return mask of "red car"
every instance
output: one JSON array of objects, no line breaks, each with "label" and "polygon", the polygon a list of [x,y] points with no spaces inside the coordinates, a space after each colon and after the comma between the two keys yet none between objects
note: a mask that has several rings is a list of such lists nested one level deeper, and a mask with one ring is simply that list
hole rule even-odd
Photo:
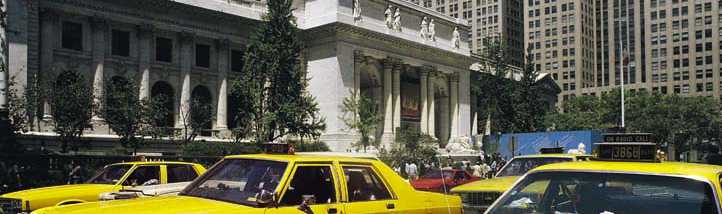
[{"label": "red car", "polygon": [[419,190],[437,192],[447,192],[453,187],[481,179],[478,177],[474,176],[463,170],[453,169],[451,170],[443,170],[444,179],[441,178],[442,170],[435,170],[428,173],[423,176],[417,180],[413,180],[410,182],[415,189]]}]

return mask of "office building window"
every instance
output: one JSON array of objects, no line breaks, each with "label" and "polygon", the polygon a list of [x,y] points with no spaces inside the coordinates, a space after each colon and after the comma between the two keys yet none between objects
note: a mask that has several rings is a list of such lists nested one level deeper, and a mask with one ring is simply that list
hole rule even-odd
[{"label": "office building window", "polygon": [[156,59],[157,61],[166,62],[172,62],[173,40],[172,40],[168,38],[159,37],[157,38],[156,39]]},{"label": "office building window", "polygon": [[83,41],[83,29],[82,24],[73,22],[66,21],[62,23],[62,48],[80,51],[82,51],[83,47],[82,45]]},{"label": "office building window", "polygon": [[112,30],[112,34],[111,49],[112,55],[121,56],[127,57],[130,56],[130,33],[126,31],[116,30]]},{"label": "office building window", "polygon": [[208,45],[201,44],[197,44],[195,50],[196,66],[201,67],[207,68],[210,67],[210,46]]}]

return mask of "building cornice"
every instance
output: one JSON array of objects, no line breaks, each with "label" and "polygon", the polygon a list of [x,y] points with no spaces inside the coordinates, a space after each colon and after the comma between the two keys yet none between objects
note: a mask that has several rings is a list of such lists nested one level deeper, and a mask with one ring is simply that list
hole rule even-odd
[{"label": "building cornice", "polygon": [[471,57],[454,52],[444,50],[434,47],[384,34],[343,23],[337,22],[310,29],[304,31],[304,37],[308,45],[317,45],[327,43],[331,40],[335,40],[347,42],[374,49],[381,50],[397,55],[410,57],[459,69],[467,70],[473,61]]}]

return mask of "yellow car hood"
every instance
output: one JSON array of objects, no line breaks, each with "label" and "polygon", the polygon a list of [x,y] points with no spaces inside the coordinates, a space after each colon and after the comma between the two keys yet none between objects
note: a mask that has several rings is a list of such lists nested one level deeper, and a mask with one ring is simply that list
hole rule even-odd
[{"label": "yellow car hood", "polygon": [[451,192],[504,192],[510,188],[511,188],[514,183],[521,177],[517,176],[506,176],[504,177],[497,177],[497,178],[481,180],[469,183],[464,185],[458,186],[452,189]]},{"label": "yellow car hood", "polygon": [[9,193],[0,196],[4,198],[12,198],[19,199],[30,202],[31,210],[49,206],[53,206],[62,201],[71,199],[85,201],[97,201],[100,193],[113,191],[115,187],[114,185],[100,184],[76,184],[74,185],[65,185],[31,189]]},{"label": "yellow car hood", "polygon": [[210,214],[233,213],[255,214],[264,212],[264,208],[255,208],[238,204],[193,197],[183,196],[170,196],[166,197],[152,197],[129,200],[123,200],[103,201],[46,208],[35,211],[33,214],[53,214],[57,213],[70,214],[122,213],[133,214],[166,214],[197,213]]}]

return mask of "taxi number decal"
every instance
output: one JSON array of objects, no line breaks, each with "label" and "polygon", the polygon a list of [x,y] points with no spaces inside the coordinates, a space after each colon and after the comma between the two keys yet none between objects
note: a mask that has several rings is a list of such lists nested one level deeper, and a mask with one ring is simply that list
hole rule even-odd
[{"label": "taxi number decal", "polygon": [[599,145],[599,159],[620,160],[655,160],[656,145]]},{"label": "taxi number decal", "polygon": [[641,159],[640,152],[641,149],[640,146],[618,146],[613,148],[612,158],[615,159]]}]

